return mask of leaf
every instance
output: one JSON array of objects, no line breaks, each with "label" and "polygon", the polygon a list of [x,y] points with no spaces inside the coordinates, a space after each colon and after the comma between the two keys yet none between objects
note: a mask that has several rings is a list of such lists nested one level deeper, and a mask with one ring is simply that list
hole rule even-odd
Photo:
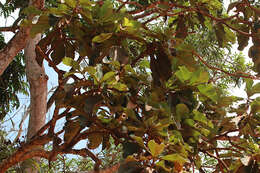
[{"label": "leaf", "polygon": [[96,70],[94,67],[90,66],[86,67],[83,69],[83,72],[88,72],[91,76],[95,76]]},{"label": "leaf", "polygon": [[118,90],[121,91],[128,91],[128,89],[127,85],[123,84],[123,83],[118,82],[112,86],[113,88]]},{"label": "leaf", "polygon": [[[238,45],[238,50],[242,51],[248,44],[249,38],[249,37],[244,35],[244,34],[237,33],[236,36],[237,34],[237,39],[238,43],[239,47]],[[250,29],[247,25],[240,25],[238,29],[244,32],[248,33]]]},{"label": "leaf", "polygon": [[196,110],[193,111],[194,115],[194,120],[196,120],[203,123],[207,124],[208,120],[205,115],[205,114],[202,113]]},{"label": "leaf", "polygon": [[196,87],[199,89],[200,93],[201,93],[211,99],[212,101],[217,102],[218,97],[216,91],[216,90],[213,86],[212,84],[209,84],[205,85],[207,84],[204,85],[202,84]]},{"label": "leaf", "polygon": [[255,94],[260,93],[260,82],[258,83],[254,85],[253,85],[251,90],[250,95],[254,95]]},{"label": "leaf", "polygon": [[195,123],[193,119],[186,119],[185,118],[184,123],[190,126],[191,127],[195,127]]},{"label": "leaf", "polygon": [[193,85],[204,83],[207,83],[209,79],[209,75],[208,72],[207,72],[200,68],[200,69],[194,72],[190,80],[190,84]]},{"label": "leaf", "polygon": [[78,134],[81,128],[80,123],[80,121],[68,121],[65,123],[64,130],[65,128],[64,138],[64,142],[66,143],[70,143],[74,137]]},{"label": "leaf", "polygon": [[83,7],[87,6],[85,7],[93,5],[94,3],[89,0],[79,0],[80,5],[82,5]]},{"label": "leaf", "polygon": [[[59,43],[55,48],[51,54],[51,57],[54,64],[57,65],[60,63],[65,56],[65,47],[63,43]],[[59,41],[57,40],[54,42],[56,43]]]},{"label": "leaf", "polygon": [[37,21],[36,22],[38,23],[33,24],[30,32],[30,35],[33,39],[36,36],[36,34],[41,33],[42,33],[50,27],[49,24],[49,17],[46,15],[41,15]]},{"label": "leaf", "polygon": [[63,64],[67,65],[68,66],[73,67],[75,69],[79,69],[80,67],[78,63],[79,62],[73,61],[75,60],[69,57],[64,57],[62,60]]},{"label": "leaf", "polygon": [[228,12],[238,5],[239,4],[241,4],[241,2],[232,2],[234,3],[230,3],[228,7],[227,12]]},{"label": "leaf", "polygon": [[183,83],[191,78],[193,73],[188,70],[185,66],[181,66],[180,68],[179,66],[179,69],[175,74],[182,83],[183,81]]},{"label": "leaf", "polygon": [[157,157],[158,155],[162,153],[165,147],[165,144],[161,143],[161,144],[156,143],[154,140],[150,140],[148,143],[148,147],[153,157]]},{"label": "leaf", "polygon": [[101,82],[104,82],[110,79],[110,78],[114,78],[115,76],[115,72],[111,71],[109,72],[107,72],[103,77],[101,80]]},{"label": "leaf", "polygon": [[215,27],[215,33],[217,38],[218,44],[220,47],[224,47],[225,33],[226,35],[224,26],[220,23],[218,23]]},{"label": "leaf", "polygon": [[189,109],[185,104],[181,103],[182,104],[178,104],[176,107],[177,122],[180,122],[182,118],[183,117],[187,115],[188,113],[189,115],[190,110]]},{"label": "leaf", "polygon": [[253,84],[254,83],[252,79],[244,79],[246,83],[246,91],[248,96],[251,96],[252,95],[251,92]]},{"label": "leaf", "polygon": [[170,169],[165,166],[165,162],[166,161],[162,160],[158,162],[157,161],[156,166],[158,166],[164,169],[165,171],[170,172]]},{"label": "leaf", "polygon": [[166,160],[172,162],[177,162],[183,164],[189,161],[187,160],[189,159],[187,159],[180,155],[176,153],[177,154],[173,154],[167,155],[162,157],[161,159]]},{"label": "leaf", "polygon": [[131,138],[135,140],[138,144],[144,148],[145,148],[143,139],[141,137],[133,135],[130,135]]},{"label": "leaf", "polygon": [[65,0],[65,3],[72,8],[75,8],[77,4],[77,1],[73,0]]},{"label": "leaf", "polygon": [[107,40],[112,37],[113,33],[101,33],[100,35],[96,36],[92,39],[92,42],[101,43]]},{"label": "leaf", "polygon": [[102,143],[103,139],[103,135],[100,133],[92,133],[88,135],[88,142],[89,140],[88,147],[90,149],[94,149],[98,148],[101,143]]}]

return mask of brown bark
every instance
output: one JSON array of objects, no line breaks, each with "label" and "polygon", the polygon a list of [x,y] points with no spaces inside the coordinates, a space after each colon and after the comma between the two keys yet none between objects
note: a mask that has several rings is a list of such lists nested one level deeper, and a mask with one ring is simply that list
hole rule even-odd
[{"label": "brown bark", "polygon": [[12,61],[15,56],[25,47],[27,41],[30,37],[30,32],[31,28],[29,27],[22,27],[9,42],[1,51],[0,49],[0,76],[2,75],[5,70]]}]

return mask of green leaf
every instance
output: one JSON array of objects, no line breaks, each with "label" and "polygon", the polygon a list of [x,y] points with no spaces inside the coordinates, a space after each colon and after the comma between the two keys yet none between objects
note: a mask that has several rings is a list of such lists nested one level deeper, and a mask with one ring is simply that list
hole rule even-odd
[{"label": "green leaf", "polygon": [[86,6],[87,7],[93,5],[94,3],[89,0],[79,0],[80,5],[84,6],[82,7]]},{"label": "green leaf", "polygon": [[196,110],[193,111],[194,115],[194,120],[196,120],[203,123],[207,124],[208,120],[205,115],[205,114],[202,113]]},{"label": "green leaf", "polygon": [[40,15],[42,12],[42,11],[33,6],[29,6],[25,8],[20,12],[23,14],[28,15],[32,15],[32,14],[36,15]]},{"label": "green leaf", "polygon": [[92,42],[101,43],[107,40],[112,37],[113,33],[101,33],[100,35],[96,36],[92,39]]},{"label": "green leaf", "polygon": [[185,104],[181,103],[182,104],[178,104],[176,107],[176,114],[180,116],[182,116],[187,114],[191,111],[189,109]]},{"label": "green leaf", "polygon": [[[41,15],[37,21],[37,23],[32,25],[32,30],[31,28],[30,36],[33,38],[37,35],[35,34],[42,33],[50,27],[49,24],[49,17],[46,15]],[[37,16],[34,17],[37,18]]]},{"label": "green leaf", "polygon": [[244,79],[246,83],[246,91],[248,96],[249,96],[253,95],[251,94],[252,90],[251,92],[253,84],[254,83],[252,79]]},{"label": "green leaf", "polygon": [[157,161],[156,165],[164,169],[165,171],[170,172],[170,168],[169,170],[165,165],[165,161],[163,160],[162,160],[158,162]]},{"label": "green leaf", "polygon": [[165,148],[165,144],[161,143],[163,144],[159,144],[154,141],[155,140],[150,140],[148,143],[148,147],[153,157],[156,157],[163,152],[164,148]]},{"label": "green leaf", "polygon": [[103,77],[101,80],[101,82],[104,82],[110,79],[115,77],[115,72],[111,71],[109,72],[107,72]]},{"label": "green leaf", "polygon": [[65,0],[65,2],[69,7],[74,8],[76,7],[77,3],[77,1],[73,0]]},{"label": "green leaf", "polygon": [[127,85],[126,85],[122,83],[118,82],[112,86],[114,88],[120,91],[128,91],[128,89]]},{"label": "green leaf", "polygon": [[141,137],[133,135],[131,135],[131,138],[135,140],[138,144],[144,148],[145,148],[143,139]]},{"label": "green leaf", "polygon": [[89,66],[84,68],[83,72],[88,72],[91,76],[95,76],[96,71],[95,67]]},{"label": "green leaf", "polygon": [[62,60],[63,64],[67,65],[68,66],[73,67],[75,69],[79,69],[80,67],[79,63],[75,61],[73,61],[75,60],[69,57],[64,57]]},{"label": "green leaf", "polygon": [[187,159],[180,155],[176,153],[177,154],[173,154],[167,155],[162,157],[163,160],[166,160],[172,162],[177,162],[183,164],[189,161],[187,160],[189,159]]},{"label": "green leaf", "polygon": [[260,93],[260,82],[254,85],[253,86],[251,90],[250,95],[254,95],[255,94]]},{"label": "green leaf", "polygon": [[194,118],[193,116],[194,120],[195,120],[203,123],[207,125],[212,128],[214,127],[213,123],[207,119],[206,115],[196,110],[193,110]]},{"label": "green leaf", "polygon": [[191,127],[195,127],[195,123],[193,119],[186,119],[185,118],[184,123],[190,126]]},{"label": "green leaf", "polygon": [[208,85],[204,84],[200,84],[202,85],[198,85],[197,88],[199,89],[200,93],[206,96],[212,100],[212,101],[217,102],[218,97],[216,92],[216,88],[212,86],[214,85],[210,84],[206,84]]},{"label": "green leaf", "polygon": [[185,66],[181,66],[180,68],[179,66],[179,69],[175,74],[180,81],[184,83],[184,82],[188,80],[192,77],[193,73],[188,70]]},{"label": "green leaf", "polygon": [[204,83],[207,83],[209,79],[209,75],[208,72],[207,72],[202,69],[198,69],[200,70],[195,71],[192,76],[190,80],[190,84],[193,85]]}]

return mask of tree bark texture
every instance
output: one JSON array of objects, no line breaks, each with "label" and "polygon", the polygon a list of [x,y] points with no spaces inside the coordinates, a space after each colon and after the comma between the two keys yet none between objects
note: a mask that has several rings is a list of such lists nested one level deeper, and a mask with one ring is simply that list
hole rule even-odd
[{"label": "tree bark texture", "polygon": [[15,56],[25,47],[27,41],[30,37],[30,32],[31,28],[29,27],[23,27],[25,28],[21,28],[15,35],[1,51],[0,49],[0,76],[2,75],[5,70],[12,61]]},{"label": "tree bark texture", "polygon": [[[30,38],[27,43],[25,49],[26,71],[27,78],[29,82],[30,86],[30,115],[28,128],[27,135],[27,140],[30,140],[45,123],[47,110],[47,83],[48,77],[45,73],[44,66],[40,67],[37,62],[36,59],[36,55],[35,48],[41,38],[41,34],[37,34],[35,38],[32,39]],[[29,172],[36,172],[31,169],[25,171]],[[34,158],[38,161],[39,161],[39,158]],[[38,147],[34,149],[39,149]]]}]

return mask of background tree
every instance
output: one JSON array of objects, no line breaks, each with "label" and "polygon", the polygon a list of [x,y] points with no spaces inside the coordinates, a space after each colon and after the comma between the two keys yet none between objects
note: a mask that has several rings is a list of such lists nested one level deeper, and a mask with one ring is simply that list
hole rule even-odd
[{"label": "background tree", "polygon": [[[98,171],[102,164],[102,158],[90,150],[98,149],[102,150],[109,149],[111,145],[109,138],[113,138],[115,145],[122,145],[123,154],[126,164],[122,164],[118,170],[119,173],[130,170],[129,165],[138,173],[149,167],[161,172],[201,171],[230,172],[259,172],[259,112],[259,99],[254,97],[259,91],[259,84],[255,84],[253,80],[258,78],[255,73],[259,73],[259,11],[257,2],[253,2],[245,0],[230,3],[226,14],[221,1],[187,1],[110,1],[66,0],[64,1],[49,1],[50,5],[43,9],[30,6],[24,10],[25,18],[20,25],[16,37],[29,39],[28,32],[33,38],[40,33],[46,33],[35,48],[37,64],[30,67],[42,66],[45,59],[58,75],[59,85],[47,104],[47,109],[55,103],[55,107],[52,119],[43,127],[28,141],[19,147],[12,155],[1,162],[0,169],[3,172],[12,166],[29,158],[40,157],[53,161],[63,154],[76,154],[86,157],[90,157],[95,163],[94,170]],[[250,72],[241,55],[226,56],[237,39],[238,49],[242,50],[248,43],[250,37],[253,43],[249,51],[249,56],[253,60],[255,72]],[[246,82],[247,99],[228,95],[226,88],[229,81]],[[19,45],[12,54],[7,53],[9,44],[1,52],[7,56],[0,60],[6,62],[13,58],[13,53],[23,48]],[[80,140],[88,140],[87,146],[80,149],[73,148]],[[63,128],[56,128],[57,121],[63,118],[65,122]],[[201,37],[207,38],[210,50],[205,49],[205,42]],[[60,69],[61,62],[70,67]],[[41,148],[47,144],[52,144],[52,148]],[[24,30],[25,34],[19,35]]]}]

